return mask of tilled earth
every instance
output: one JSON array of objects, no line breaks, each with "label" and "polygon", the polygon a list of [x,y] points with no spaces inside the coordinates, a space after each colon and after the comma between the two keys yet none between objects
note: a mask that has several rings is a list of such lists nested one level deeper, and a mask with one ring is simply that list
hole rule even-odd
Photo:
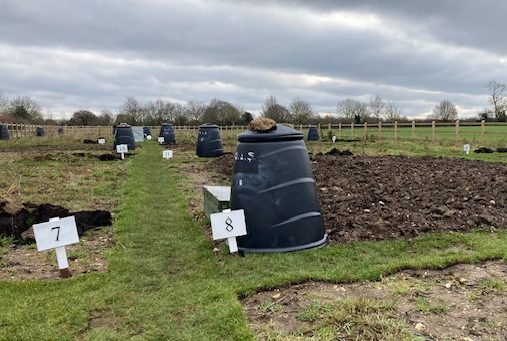
[{"label": "tilled earth", "polygon": [[[465,231],[479,228],[486,229],[507,228],[507,165],[453,158],[413,157],[385,156],[381,157],[318,155],[311,158],[317,187],[319,193],[324,224],[332,242],[347,242],[359,240],[376,240],[396,238],[413,238],[423,233],[435,231]],[[233,155],[225,155],[209,164],[214,171],[223,175],[232,175]]]}]

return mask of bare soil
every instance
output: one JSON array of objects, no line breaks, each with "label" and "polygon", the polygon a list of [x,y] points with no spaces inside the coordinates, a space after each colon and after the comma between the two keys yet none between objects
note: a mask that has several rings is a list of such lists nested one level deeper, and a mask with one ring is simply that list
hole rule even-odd
[{"label": "bare soil", "polygon": [[[48,279],[59,279],[59,271],[56,259],[56,255],[53,250],[49,251],[37,252],[35,244],[25,245],[18,245],[12,244],[0,248],[0,279],[17,281],[21,280]],[[108,262],[105,255],[106,251],[112,247],[114,243],[113,238],[113,231],[109,228],[103,228],[87,232],[84,237],[80,238],[80,243],[66,247],[69,261],[69,269],[73,275],[106,271],[108,267]]]},{"label": "bare soil", "polygon": [[385,278],[378,282],[368,282],[349,284],[334,284],[310,282],[256,294],[243,300],[244,310],[250,321],[252,329],[261,340],[288,340],[313,338],[311,340],[335,339],[346,340],[367,339],[376,340],[403,339],[407,331],[410,337],[419,336],[419,340],[505,340],[507,336],[507,264],[502,261],[490,261],[485,263],[472,265],[456,265],[443,270],[406,270]]},{"label": "bare soil", "polygon": [[[318,155],[311,158],[325,227],[332,242],[348,242],[362,240],[378,240],[398,238],[409,239],[428,232],[507,228],[507,165],[450,158],[385,156],[381,157],[328,155]],[[211,170],[229,178],[232,174],[233,156],[228,154],[210,163]]]}]

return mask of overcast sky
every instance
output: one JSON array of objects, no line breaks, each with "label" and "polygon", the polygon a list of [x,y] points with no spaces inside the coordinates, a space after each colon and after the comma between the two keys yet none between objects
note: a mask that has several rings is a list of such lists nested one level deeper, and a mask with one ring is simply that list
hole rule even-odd
[{"label": "overcast sky", "polygon": [[51,111],[53,118],[69,117],[77,108],[98,111],[105,108],[115,111],[128,95],[142,102],[159,98],[181,102],[193,99],[205,102],[216,97],[240,105],[252,112],[258,111],[267,96],[274,95],[281,104],[288,105],[295,96],[307,100],[318,112],[334,112],[338,101],[348,97],[366,101],[377,94],[386,100],[396,101],[406,116],[424,116],[444,97],[456,104],[461,116],[471,116],[489,105],[484,84],[492,79],[507,83],[507,45],[505,41],[507,0],[348,1],[190,0],[72,0],[0,0],[0,91],[10,98],[28,95]]}]

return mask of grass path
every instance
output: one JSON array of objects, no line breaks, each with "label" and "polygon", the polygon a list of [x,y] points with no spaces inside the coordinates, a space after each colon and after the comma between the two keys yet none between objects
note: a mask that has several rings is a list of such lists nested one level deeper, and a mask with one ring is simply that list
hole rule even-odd
[{"label": "grass path", "polygon": [[110,255],[110,269],[107,273],[87,275],[66,280],[16,283],[0,282],[0,340],[65,340],[78,339],[101,340],[247,340],[253,338],[237,297],[258,290],[313,279],[335,282],[379,279],[382,274],[391,273],[404,268],[437,268],[459,262],[473,262],[484,259],[506,257],[507,233],[503,231],[494,233],[483,232],[428,235],[414,241],[395,241],[360,243],[327,247],[317,250],[284,254],[265,255],[229,256],[224,248],[218,255],[211,252],[211,244],[203,232],[204,224],[193,222],[187,206],[188,200],[197,195],[185,173],[181,172],[178,163],[188,159],[188,154],[180,154],[170,161],[162,159],[159,145],[146,142],[135,158],[128,160],[129,179],[122,193],[114,227],[119,242]]}]

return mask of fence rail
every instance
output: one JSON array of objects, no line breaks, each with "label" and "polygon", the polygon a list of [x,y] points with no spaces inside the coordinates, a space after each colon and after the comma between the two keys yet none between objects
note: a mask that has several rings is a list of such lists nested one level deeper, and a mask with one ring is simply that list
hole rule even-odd
[{"label": "fence rail", "polygon": [[[454,142],[473,141],[484,143],[488,141],[498,141],[507,144],[507,123],[491,122],[462,122],[458,121],[452,122],[385,122],[356,124],[352,123],[322,124],[317,126],[322,136],[333,135],[339,139],[363,139],[372,138],[380,140],[424,140],[434,142],[445,140]],[[43,127],[47,137],[54,137],[62,134],[79,138],[87,137],[94,138],[112,136],[113,126],[66,126],[32,125],[0,122],[0,123],[7,126],[11,138],[35,137],[37,127]],[[176,125],[172,127],[177,131],[198,131],[199,125]],[[228,126],[220,126],[220,130],[240,132],[248,128],[244,125],[232,125]],[[311,125],[290,125],[296,129],[303,131],[307,130]],[[152,130],[157,131],[161,126],[150,126]]]}]

